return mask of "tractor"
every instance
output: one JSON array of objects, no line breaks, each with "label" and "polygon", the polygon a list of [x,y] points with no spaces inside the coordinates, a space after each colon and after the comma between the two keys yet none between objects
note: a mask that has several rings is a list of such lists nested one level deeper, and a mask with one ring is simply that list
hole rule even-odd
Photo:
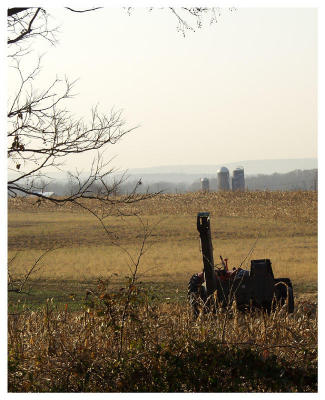
[{"label": "tractor", "polygon": [[217,307],[226,308],[232,306],[234,301],[238,311],[244,311],[258,309],[262,310],[268,313],[274,311],[277,305],[286,306],[287,312],[291,314],[294,310],[294,297],[292,284],[290,278],[275,278],[273,274],[272,265],[270,259],[263,259],[251,260],[250,271],[241,268],[241,267],[229,269],[228,264],[228,260],[221,257],[221,267],[216,268],[214,263],[210,224],[210,214],[207,212],[200,212],[197,216],[197,229],[200,236],[204,270],[191,276],[188,286],[188,299],[196,318],[200,312],[216,311]]}]

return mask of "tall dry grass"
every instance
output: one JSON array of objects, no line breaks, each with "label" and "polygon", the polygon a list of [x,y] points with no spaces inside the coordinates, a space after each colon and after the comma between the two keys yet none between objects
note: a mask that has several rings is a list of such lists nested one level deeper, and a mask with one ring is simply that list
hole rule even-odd
[{"label": "tall dry grass", "polygon": [[287,315],[283,308],[270,315],[258,313],[241,314],[235,309],[201,316],[196,320],[192,319],[191,311],[186,306],[152,305],[148,299],[149,294],[134,287],[126,312],[126,296],[116,293],[101,291],[99,296],[88,300],[84,312],[72,313],[66,308],[59,310],[50,300],[41,311],[10,316],[8,325],[9,353],[9,391],[22,392],[218,392],[317,392],[317,316],[313,305],[300,302],[294,315]]}]

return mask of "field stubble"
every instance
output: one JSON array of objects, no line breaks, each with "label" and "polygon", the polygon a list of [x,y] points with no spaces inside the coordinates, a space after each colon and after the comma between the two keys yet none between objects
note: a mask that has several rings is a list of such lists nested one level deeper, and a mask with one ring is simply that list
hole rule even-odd
[{"label": "field stubble", "polygon": [[[9,200],[8,230],[9,258],[18,254],[11,268],[17,274],[22,274],[44,250],[52,247],[57,249],[43,260],[43,267],[35,279],[51,280],[88,281],[115,274],[123,277],[129,273],[130,260],[124,249],[135,258],[142,243],[143,235],[142,227],[138,218],[131,214],[136,213],[153,228],[152,234],[147,241],[148,252],[142,258],[139,272],[142,280],[179,283],[183,291],[190,275],[202,269],[202,258],[198,233],[196,229],[196,212],[201,211],[210,211],[212,235],[216,264],[220,255],[229,258],[230,267],[239,266],[253,247],[253,252],[243,263],[243,267],[249,268],[250,258],[271,258],[275,275],[289,276],[300,290],[305,285],[309,292],[316,289],[317,271],[317,192],[239,192],[237,193],[196,193],[181,195],[161,195],[149,200],[122,207],[119,211],[131,216],[122,217],[111,216],[105,220],[105,224],[118,237],[117,241],[120,247],[112,245],[111,238],[106,235],[97,220],[88,213],[76,209],[68,205],[60,207],[46,203],[37,208],[31,199],[19,199]],[[95,202],[92,207],[97,207]]]},{"label": "field stubble", "polygon": [[[126,206],[119,210],[129,215],[135,212],[154,229],[146,244],[149,248],[140,263],[139,278],[143,282],[134,288],[127,283],[129,259],[120,247],[113,246],[95,219],[88,214],[69,206],[59,207],[45,203],[37,208],[31,199],[10,199],[8,221],[9,258],[19,252],[10,269],[17,275],[23,275],[26,270],[44,250],[53,246],[58,248],[43,259],[42,267],[33,280],[34,296],[28,297],[9,297],[10,312],[8,326],[9,391],[68,391],[72,392],[133,391],[205,391],[242,392],[299,391],[316,392],[317,385],[317,194],[313,192],[247,192],[174,195],[162,195],[142,203]],[[196,213],[200,211],[210,211],[215,262],[220,254],[229,258],[230,266],[238,266],[253,247],[253,252],[248,258],[271,258],[275,276],[291,277],[297,297],[295,314],[288,316],[282,309],[271,315],[238,314],[234,309],[216,316],[202,315],[195,322],[185,301],[186,285],[191,274],[202,269],[202,259],[196,227]],[[137,216],[116,217],[113,210],[106,223],[118,238],[119,244],[136,258],[142,242],[142,230]],[[84,296],[87,287],[96,288],[96,279],[112,276],[111,280],[94,301]],[[250,266],[247,259],[242,266]]]}]

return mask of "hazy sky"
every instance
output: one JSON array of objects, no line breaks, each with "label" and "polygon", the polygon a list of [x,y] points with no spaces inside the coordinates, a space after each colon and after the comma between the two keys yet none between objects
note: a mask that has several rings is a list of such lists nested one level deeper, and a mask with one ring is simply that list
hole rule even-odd
[{"label": "hazy sky", "polygon": [[[217,24],[209,25],[195,32],[187,32],[185,38],[177,30],[177,21],[170,11],[135,9],[130,16],[123,9],[103,9],[92,13],[78,14],[58,9],[49,9],[54,24],[60,25],[59,42],[56,47],[40,46],[38,51],[45,54],[42,62],[43,70],[39,83],[40,87],[54,78],[66,75],[72,80],[79,78],[75,91],[79,94],[67,104],[76,115],[88,117],[92,106],[98,104],[100,110],[109,112],[112,107],[124,109],[123,115],[129,127],[140,125],[134,132],[115,145],[108,148],[106,158],[116,157],[112,163],[121,169],[162,165],[193,164],[217,164],[256,159],[295,158],[317,157],[317,9],[297,8],[240,8],[233,12],[222,10]],[[90,158],[83,156],[81,165],[85,167]]]}]

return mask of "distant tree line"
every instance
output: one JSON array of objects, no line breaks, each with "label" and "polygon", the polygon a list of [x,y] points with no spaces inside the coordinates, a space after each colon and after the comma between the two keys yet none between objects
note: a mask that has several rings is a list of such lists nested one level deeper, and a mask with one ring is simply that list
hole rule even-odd
[{"label": "distant tree line", "polygon": [[[297,170],[286,173],[276,173],[269,175],[262,174],[247,176],[245,178],[245,184],[246,190],[268,190],[272,191],[279,190],[291,191],[300,190],[318,190],[317,180],[318,172],[317,168],[310,170]],[[116,191],[111,194],[112,196],[117,195],[125,195],[131,193],[136,185],[138,194],[163,192],[164,193],[181,193],[201,191],[201,182],[198,178],[191,183],[181,182],[177,183],[165,181],[153,182],[148,183],[145,179],[137,179],[130,177],[116,187]],[[47,184],[43,181],[41,186],[48,192],[53,192],[57,196],[66,196],[75,191],[75,182],[66,180],[56,180]],[[217,191],[217,177],[209,178],[210,187],[210,191]],[[95,182],[88,188],[90,193],[97,194],[100,189]],[[112,186],[114,183],[108,180],[106,183]],[[118,181],[122,178],[117,177]]]},{"label": "distant tree line", "polygon": [[290,191],[299,190],[317,190],[317,185],[318,169],[313,169],[311,170],[297,170],[282,174],[276,173],[270,175],[266,175],[248,176],[246,179],[246,186],[248,190],[292,190]]},{"label": "distant tree line", "polygon": [[[313,169],[311,170],[297,170],[286,173],[276,173],[269,175],[262,174],[247,176],[245,178],[245,184],[246,190],[284,190],[288,191],[303,190],[317,190],[317,181],[318,169]],[[145,193],[146,191],[153,192],[163,191],[165,193],[182,193],[198,191],[202,189],[201,180],[197,179],[190,183],[181,182],[177,183],[163,181],[147,184],[144,178],[142,184],[137,191]],[[125,194],[134,187],[135,181],[125,182],[121,187],[121,193]],[[217,177],[209,178],[210,191],[217,191]]]}]

